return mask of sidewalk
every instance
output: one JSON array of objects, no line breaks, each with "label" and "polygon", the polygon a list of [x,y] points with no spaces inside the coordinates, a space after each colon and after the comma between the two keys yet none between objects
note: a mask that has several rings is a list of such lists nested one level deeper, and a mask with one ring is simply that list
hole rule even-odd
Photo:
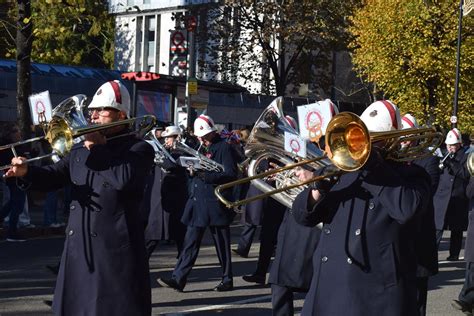
[{"label": "sidewalk", "polygon": [[[43,208],[45,193],[41,193],[29,190],[28,195],[29,206],[28,211],[30,218],[30,225],[19,228],[19,233],[24,237],[28,239],[51,236],[60,236],[65,234],[65,226],[57,227],[43,227],[43,215],[44,217]],[[67,219],[63,213],[61,205],[62,205],[62,197],[60,197],[57,215],[57,221],[60,222],[66,223]],[[0,240],[5,240],[8,227],[7,224],[0,222]],[[0,188],[0,201],[3,201],[3,193]]]}]

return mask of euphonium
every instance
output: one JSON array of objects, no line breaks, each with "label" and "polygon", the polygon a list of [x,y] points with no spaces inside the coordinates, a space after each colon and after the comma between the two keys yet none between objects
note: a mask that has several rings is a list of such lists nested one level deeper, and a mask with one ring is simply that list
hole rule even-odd
[{"label": "euphonium", "polygon": [[[263,192],[270,192],[300,182],[294,175],[294,170],[288,169],[276,174],[269,174],[274,182],[274,184],[270,184],[265,177],[259,177],[258,171],[258,167],[263,160],[268,159],[276,161],[281,165],[292,165],[295,161],[296,155],[284,151],[284,136],[285,132],[297,135],[299,133],[284,119],[283,106],[283,97],[278,97],[264,110],[255,124],[251,132],[245,147],[245,154],[248,158],[248,164],[247,173],[249,177],[256,177],[250,181],[258,189]],[[312,143],[307,143],[307,159],[316,161],[309,162],[309,166],[315,170],[323,166],[328,166],[332,163],[327,159],[319,159],[325,156],[324,152]],[[292,189],[273,194],[272,197],[287,207],[291,207],[294,199],[305,187],[296,187]]]}]

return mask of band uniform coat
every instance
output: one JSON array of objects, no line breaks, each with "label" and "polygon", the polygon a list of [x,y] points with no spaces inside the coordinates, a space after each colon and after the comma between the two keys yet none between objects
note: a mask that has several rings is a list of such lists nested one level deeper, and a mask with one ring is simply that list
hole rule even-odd
[{"label": "band uniform coat", "polygon": [[[342,175],[329,192],[312,207],[308,203],[309,188],[296,197],[293,207],[296,221],[310,227],[323,222],[321,237],[313,256],[313,276],[310,289],[305,298],[302,315],[364,315],[405,316],[418,315],[416,303],[416,259],[414,241],[415,229],[412,220],[417,211],[423,210],[423,197],[429,195],[429,181],[421,169],[419,177],[412,178],[408,181],[401,177],[401,173],[388,162],[377,160],[376,164],[368,163],[367,168]],[[405,168],[420,168],[413,166]]]},{"label": "band uniform coat", "polygon": [[438,251],[436,241],[436,230],[434,216],[433,196],[437,189],[439,183],[440,173],[437,156],[429,156],[424,158],[414,160],[414,164],[419,166],[425,170],[429,176],[430,180],[430,194],[427,203],[426,210],[417,214],[418,223],[417,226],[417,234],[415,244],[418,263],[417,274],[418,277],[425,277],[432,276],[438,273]]},{"label": "band uniform coat", "polygon": [[72,197],[64,247],[54,295],[53,308],[55,315],[151,315],[151,297],[148,262],[145,252],[143,218],[138,210],[143,194],[146,177],[149,173],[153,163],[154,152],[150,145],[131,136],[123,136],[107,142],[105,145],[94,145],[89,152],[81,143],[74,146],[70,153],[54,165],[43,167],[30,166],[26,179],[34,188],[49,191],[70,184]]},{"label": "band uniform coat", "polygon": [[469,180],[469,174],[466,165],[467,156],[462,148],[456,152],[453,161],[453,169],[448,167],[444,168],[441,174],[438,187],[433,199],[435,214],[436,229],[441,230],[445,229],[454,230],[467,230],[468,220],[468,212],[469,202],[465,193],[467,184]]},{"label": "band uniform coat", "polygon": [[[216,135],[208,149],[207,157],[224,166],[224,172],[210,171],[198,171],[196,175],[191,178],[190,189],[190,194],[181,220],[184,225],[195,227],[222,226],[230,225],[235,215],[233,210],[224,206],[218,199],[214,193],[215,188],[217,185],[226,183],[235,180],[237,176],[237,165],[231,145]],[[232,200],[234,198],[231,190],[227,190],[224,194],[225,197]]]},{"label": "band uniform coat", "polygon": [[295,220],[292,211],[288,209],[285,214],[278,232],[278,241],[276,245],[275,257],[270,270],[269,283],[289,287],[296,290],[303,291],[308,291],[312,277],[313,270],[312,263],[313,253],[317,246],[321,233],[321,229],[314,227],[308,227],[298,224]]},{"label": "band uniform coat", "polygon": [[466,191],[466,196],[470,199],[469,218],[469,222],[465,246],[465,262],[474,262],[474,177],[471,175]]}]

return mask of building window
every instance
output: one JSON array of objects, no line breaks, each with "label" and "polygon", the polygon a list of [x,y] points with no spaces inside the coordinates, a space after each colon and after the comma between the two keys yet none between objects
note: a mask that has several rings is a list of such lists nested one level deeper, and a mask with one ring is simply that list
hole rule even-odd
[{"label": "building window", "polygon": [[143,16],[137,17],[137,45],[135,67],[136,71],[142,71],[159,72],[159,45],[160,23],[160,15],[150,15],[148,16]]},{"label": "building window", "polygon": [[145,31],[146,36],[145,38],[146,56],[144,56],[144,60],[146,60],[146,71],[155,71],[155,61],[156,57],[155,52],[156,47],[155,46],[156,40],[155,42],[156,28],[156,16],[146,16],[145,19],[146,20],[145,25]]}]

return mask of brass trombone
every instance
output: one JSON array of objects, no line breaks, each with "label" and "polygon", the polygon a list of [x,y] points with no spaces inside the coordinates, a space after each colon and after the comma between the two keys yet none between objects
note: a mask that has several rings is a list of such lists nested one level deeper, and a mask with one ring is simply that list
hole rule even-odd
[{"label": "brass trombone", "polygon": [[[84,102],[86,99],[85,95],[76,95],[64,100],[53,109],[51,121],[44,126],[45,136],[37,137],[30,139],[6,145],[0,147],[0,150],[10,149],[15,157],[17,157],[15,147],[25,144],[45,139],[49,142],[52,148],[52,152],[48,154],[26,160],[26,162],[30,162],[54,156],[63,156],[69,153],[77,138],[87,134],[104,130],[114,127],[126,125],[132,125],[138,122],[138,130],[127,134],[108,138],[108,140],[127,135],[133,134],[144,133],[152,128],[156,122],[156,118],[152,115],[146,115],[141,117],[124,120],[106,124],[94,125],[89,125],[83,114]],[[0,170],[10,169],[13,165],[8,165],[0,166]]]},{"label": "brass trombone", "polygon": [[[215,190],[215,194],[223,204],[230,208],[238,206],[318,181],[340,175],[344,173],[358,170],[365,165],[372,149],[372,144],[378,142],[384,142],[384,158],[399,161],[409,161],[432,154],[441,143],[444,136],[431,127],[415,128],[385,132],[376,132],[370,133],[361,119],[355,114],[348,112],[342,112],[332,118],[327,127],[325,139],[326,151],[319,157],[308,159],[294,163],[259,174],[217,186]],[[296,183],[265,192],[260,195],[237,201],[229,201],[222,196],[222,191],[247,182],[271,176],[298,167],[309,164],[319,163],[328,158],[333,165],[326,163],[327,169],[326,173],[303,182]],[[406,142],[416,142],[416,146],[400,146]],[[291,201],[287,201],[286,206],[291,207]],[[250,159],[258,159],[258,157],[251,157]],[[280,155],[288,155],[281,152]]]}]

